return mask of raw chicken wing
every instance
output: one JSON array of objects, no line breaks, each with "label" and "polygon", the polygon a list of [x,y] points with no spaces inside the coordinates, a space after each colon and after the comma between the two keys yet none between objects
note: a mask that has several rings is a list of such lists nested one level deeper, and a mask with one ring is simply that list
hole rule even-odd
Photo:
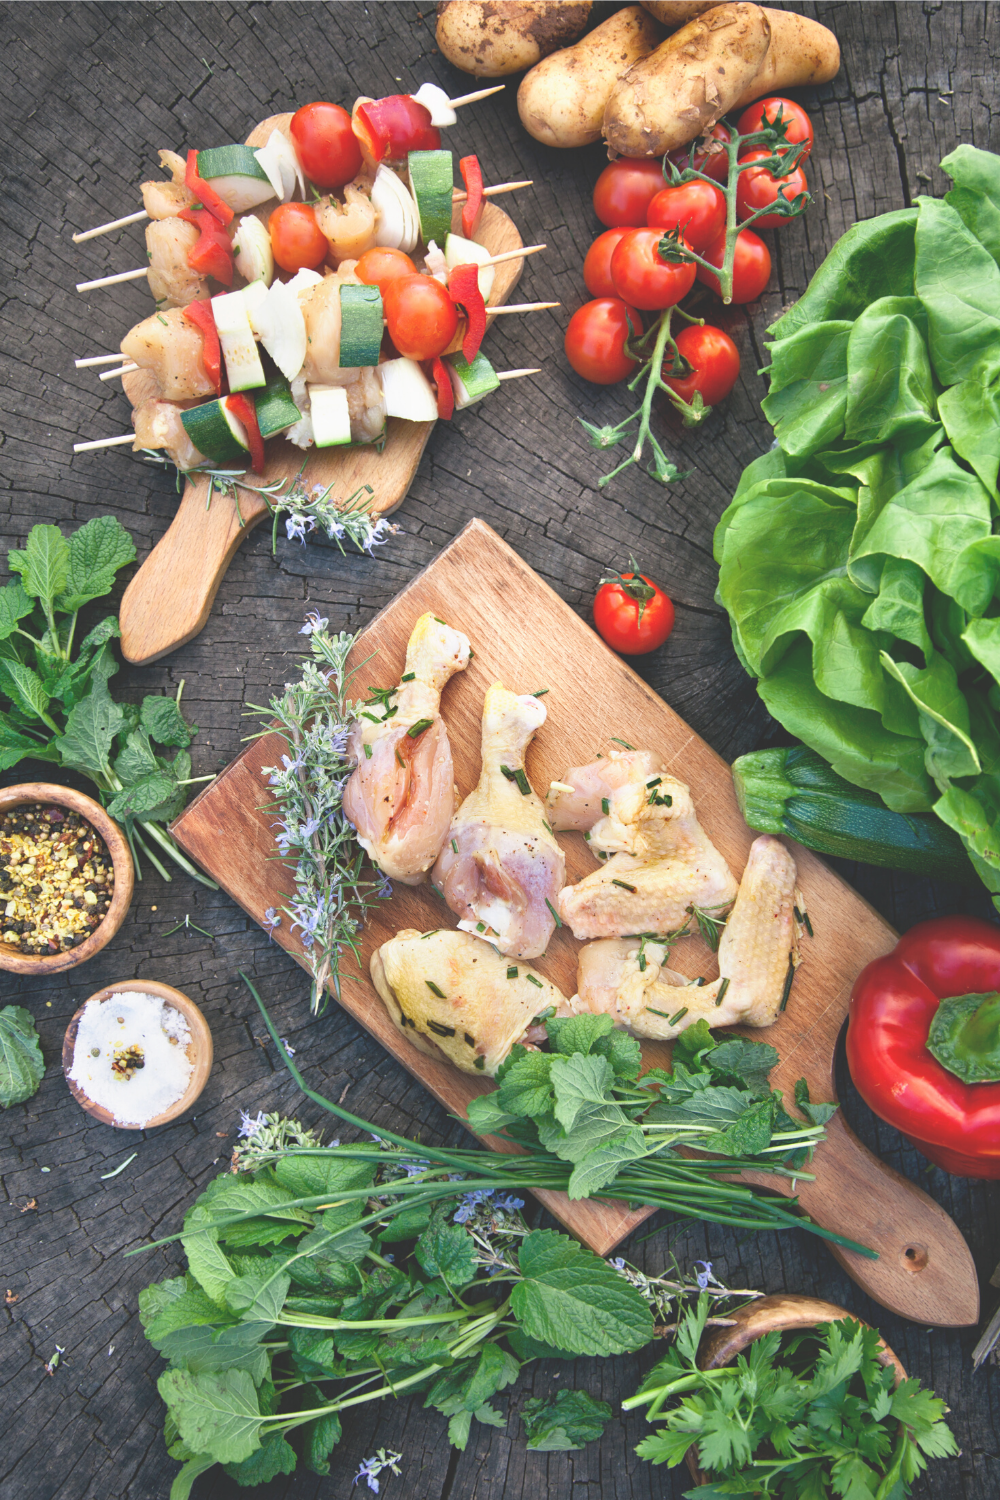
[{"label": "raw chicken wing", "polygon": [[517,696],[497,682],[485,694],[482,735],[482,770],[479,784],[457,810],[431,877],[464,930],[484,937],[507,955],[526,959],[544,953],[555,926],[554,903],[565,879],[565,856],[546,825],[542,803],[530,786],[524,770],[525,749],[547,715],[541,699],[528,695]]},{"label": "raw chicken wing", "polygon": [[343,807],[363,847],[383,873],[406,884],[419,884],[438,856],[456,805],[453,763],[447,731],[439,713],[441,692],[453,674],[466,668],[471,645],[464,635],[426,613],[417,620],[407,647],[405,669],[400,685],[382,701],[355,705],[356,718],[347,746],[358,763],[344,790]]}]

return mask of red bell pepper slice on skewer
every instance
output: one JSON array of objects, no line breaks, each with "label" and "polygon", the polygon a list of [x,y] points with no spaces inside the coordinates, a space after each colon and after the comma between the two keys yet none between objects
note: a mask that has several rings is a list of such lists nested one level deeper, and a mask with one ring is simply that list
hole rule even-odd
[{"label": "red bell pepper slice on skewer", "polygon": [[436,150],[441,148],[440,132],[432,126],[430,111],[410,95],[397,95],[356,105],[352,124],[356,136],[375,161],[403,161],[412,150]]},{"label": "red bell pepper slice on skewer", "polygon": [[459,169],[468,195],[462,209],[462,232],[464,237],[471,240],[481,213],[484,199],[482,171],[477,155],[472,155],[459,159]]},{"label": "red bell pepper slice on skewer", "polygon": [[210,276],[226,286],[232,285],[233,273],[233,256],[231,243],[226,232],[210,212],[204,209],[182,209],[178,216],[199,228],[202,235],[186,256],[190,267],[203,275]]},{"label": "red bell pepper slice on skewer", "polygon": [[228,226],[234,218],[234,211],[205,180],[200,177],[197,170],[198,152],[192,149],[187,152],[185,179],[185,184],[201,205],[213,215],[222,226]]},{"label": "red bell pepper slice on skewer", "polygon": [[432,378],[435,382],[438,412],[438,418],[450,421],[454,411],[454,391],[448,369],[440,355],[433,360],[432,371]]},{"label": "red bell pepper slice on skewer", "polygon": [[454,302],[462,307],[466,317],[467,325],[462,347],[463,356],[469,364],[475,359],[486,331],[486,308],[479,285],[478,275],[479,267],[474,264],[464,264],[454,268],[449,275],[448,290]]},{"label": "red bell pepper slice on skewer", "polygon": [[228,409],[244,426],[249,444],[251,457],[251,466],[254,473],[262,474],[264,470],[264,445],[256,415],[253,399],[243,394],[233,394],[225,398]]},{"label": "red bell pepper slice on skewer", "polygon": [[192,302],[183,309],[184,317],[202,332],[203,340],[202,358],[209,379],[213,381],[216,395],[220,395],[222,390],[222,368],[220,343],[211,302],[207,299]]}]

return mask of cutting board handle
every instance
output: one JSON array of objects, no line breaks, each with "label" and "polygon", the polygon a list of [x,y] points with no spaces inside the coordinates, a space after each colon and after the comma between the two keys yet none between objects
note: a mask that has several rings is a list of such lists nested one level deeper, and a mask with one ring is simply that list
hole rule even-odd
[{"label": "cutting board handle", "polygon": [[[794,1189],[801,1207],[816,1223],[878,1251],[879,1259],[873,1261],[831,1243],[828,1247],[850,1276],[878,1303],[902,1317],[934,1326],[970,1326],[979,1319],[979,1287],[974,1263],[966,1241],[952,1219],[927,1193],[876,1157],[857,1138],[839,1112],[828,1122],[826,1141],[818,1147],[809,1170],[816,1175],[813,1182],[798,1181]],[[749,1179],[773,1188],[776,1179],[748,1174]]]}]

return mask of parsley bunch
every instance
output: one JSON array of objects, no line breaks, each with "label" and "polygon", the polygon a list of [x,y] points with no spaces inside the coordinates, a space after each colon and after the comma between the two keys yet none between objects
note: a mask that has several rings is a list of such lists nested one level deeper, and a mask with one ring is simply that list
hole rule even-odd
[{"label": "parsley bunch", "polygon": [[[710,1371],[698,1369],[697,1354],[710,1304],[706,1296],[681,1316],[676,1342],[622,1409],[647,1406],[647,1419],[665,1424],[638,1444],[637,1453],[655,1464],[679,1465],[690,1446],[696,1446],[700,1466],[710,1474],[710,1484],[687,1493],[703,1500],[726,1496],[773,1496],[783,1500],[903,1500],[929,1459],[956,1455],[957,1443],[943,1416],[948,1408],[916,1379],[903,1380],[894,1390],[894,1370],[879,1363],[879,1333],[848,1318],[803,1333],[773,1332],[755,1340],[733,1365]],[[677,1398],[677,1404],[663,1416],[664,1406]]]},{"label": "parsley bunch", "polygon": [[[112,643],[121,633],[116,615],[107,615],[77,643],[75,639],[80,609],[111,592],[117,572],[136,558],[132,537],[114,516],[95,517],[66,538],[55,525],[34,525],[23,550],[10,549],[7,564],[19,577],[0,589],[0,771],[7,771],[26,758],[51,762],[94,780],[110,815],[124,823],[140,879],[140,849],[166,880],[171,878],[151,846],[155,844],[193,878],[215,888],[184,856],[164,826],[180,813],[193,780],[191,773],[190,744],[198,729],[185,723],[177,698],[148,694],[139,705],[122,705],[113,700],[107,683],[118,670]],[[171,758],[162,753],[164,747],[176,751]]]}]

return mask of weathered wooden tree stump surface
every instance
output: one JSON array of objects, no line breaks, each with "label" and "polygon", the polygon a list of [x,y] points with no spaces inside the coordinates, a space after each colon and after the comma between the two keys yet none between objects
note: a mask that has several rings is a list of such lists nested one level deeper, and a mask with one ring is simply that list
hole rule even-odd
[{"label": "weathered wooden tree stump surface", "polygon": [[[262,703],[293,673],[304,611],[316,607],[337,629],[361,626],[474,515],[487,520],[585,617],[601,570],[634,552],[675,598],[678,624],[667,646],[640,664],[650,683],[719,751],[729,757],[766,743],[775,732],[732,652],[726,618],[713,601],[712,530],[745,464],[769,444],[759,369],[767,324],[798,296],[833,241],[856,220],[947,190],[938,162],[961,141],[1000,150],[1000,11],[995,5],[870,3],[805,6],[840,36],[844,67],[834,83],[801,96],[816,125],[809,216],[774,236],[775,278],[761,303],[723,315],[744,359],[732,399],[700,432],[668,434],[690,476],[666,491],[634,468],[603,493],[595,483],[609,456],[589,450],[576,417],[615,422],[627,411],[623,389],[590,387],[567,370],[561,339],[568,316],[585,298],[580,263],[596,231],[589,193],[603,162],[600,147],[563,154],[538,146],[518,124],[514,79],[503,94],[464,112],[448,143],[480,154],[489,180],[535,179],[509,203],[525,238],[550,247],[525,265],[524,300],[562,299],[561,310],[499,321],[488,341],[498,367],[542,365],[541,375],[511,385],[434,433],[399,519],[404,531],[371,558],[280,540],[274,559],[265,527],[238,552],[201,636],[152,668],[121,670],[114,687],[128,698],[185,684],[184,708],[199,725],[194,774],[217,771],[239,750],[247,703]],[[8,1290],[0,1348],[1,1500],[139,1500],[166,1496],[177,1465],[166,1455],[155,1378],[163,1366],[138,1325],[136,1293],[180,1263],[176,1248],[126,1260],[123,1251],[178,1228],[183,1210],[230,1156],[241,1109],[303,1111],[236,972],[252,973],[313,1083],[363,1116],[439,1140],[462,1135],[417,1083],[337,1009],[311,1023],[305,977],[229,900],[179,876],[169,885],[147,872],[121,933],[85,968],[41,982],[2,977],[0,993],[36,1015],[49,1069],[37,1096],[3,1114],[0,1291]],[[72,457],[72,442],[125,431],[129,406],[119,389],[73,367],[73,357],[110,350],[150,306],[145,285],[128,284],[79,297],[74,282],[142,264],[142,226],[76,247],[70,234],[138,208],[138,182],[155,171],[157,149],[244,139],[255,120],[311,100],[386,94],[431,79],[458,94],[470,85],[435,50],[433,5],[425,4],[16,4],[2,7],[3,151],[4,543],[18,547],[36,520],[72,527],[112,509],[135,535],[141,560],[165,530],[176,502],[170,479],[121,450]],[[400,1477],[382,1476],[386,1500],[634,1500],[683,1494],[690,1481],[635,1457],[642,1419],[616,1416],[601,1443],[570,1454],[528,1454],[519,1414],[525,1398],[575,1384],[614,1404],[636,1387],[643,1358],[532,1365],[505,1397],[506,1429],[476,1426],[465,1454],[449,1449],[443,1419],[412,1400],[380,1402],[353,1415],[326,1479],[299,1473],[256,1492],[267,1499],[348,1496],[360,1460],[382,1445],[403,1451]],[[948,1401],[963,1456],[934,1464],[915,1494],[981,1500],[1000,1494],[1000,1371],[970,1369],[975,1330],[939,1332],[899,1321],[867,1300],[812,1237],[749,1236],[658,1217],[623,1252],[650,1272],[704,1258],[731,1284],[820,1294],[875,1322],[906,1365]],[[103,984],[132,977],[159,978],[188,992],[214,1029],[216,1064],[196,1117],[145,1135],[96,1125],[73,1104],[58,1067],[62,1034],[77,1004]],[[999,1188],[952,1178],[927,1163],[859,1102],[842,1068],[844,1111],[863,1141],[934,1194],[966,1233],[982,1275],[985,1314],[997,1300],[988,1280],[1000,1256]],[[959,909],[989,914],[985,900],[952,887],[848,865],[842,871],[897,927]],[[194,1486],[196,1500],[241,1494],[217,1469]],[[186,929],[163,935],[188,915],[213,938]],[[51,1379],[43,1368],[58,1344],[65,1352]],[[138,1156],[119,1176],[101,1180],[133,1150]],[[40,770],[26,763],[6,783]]]}]

